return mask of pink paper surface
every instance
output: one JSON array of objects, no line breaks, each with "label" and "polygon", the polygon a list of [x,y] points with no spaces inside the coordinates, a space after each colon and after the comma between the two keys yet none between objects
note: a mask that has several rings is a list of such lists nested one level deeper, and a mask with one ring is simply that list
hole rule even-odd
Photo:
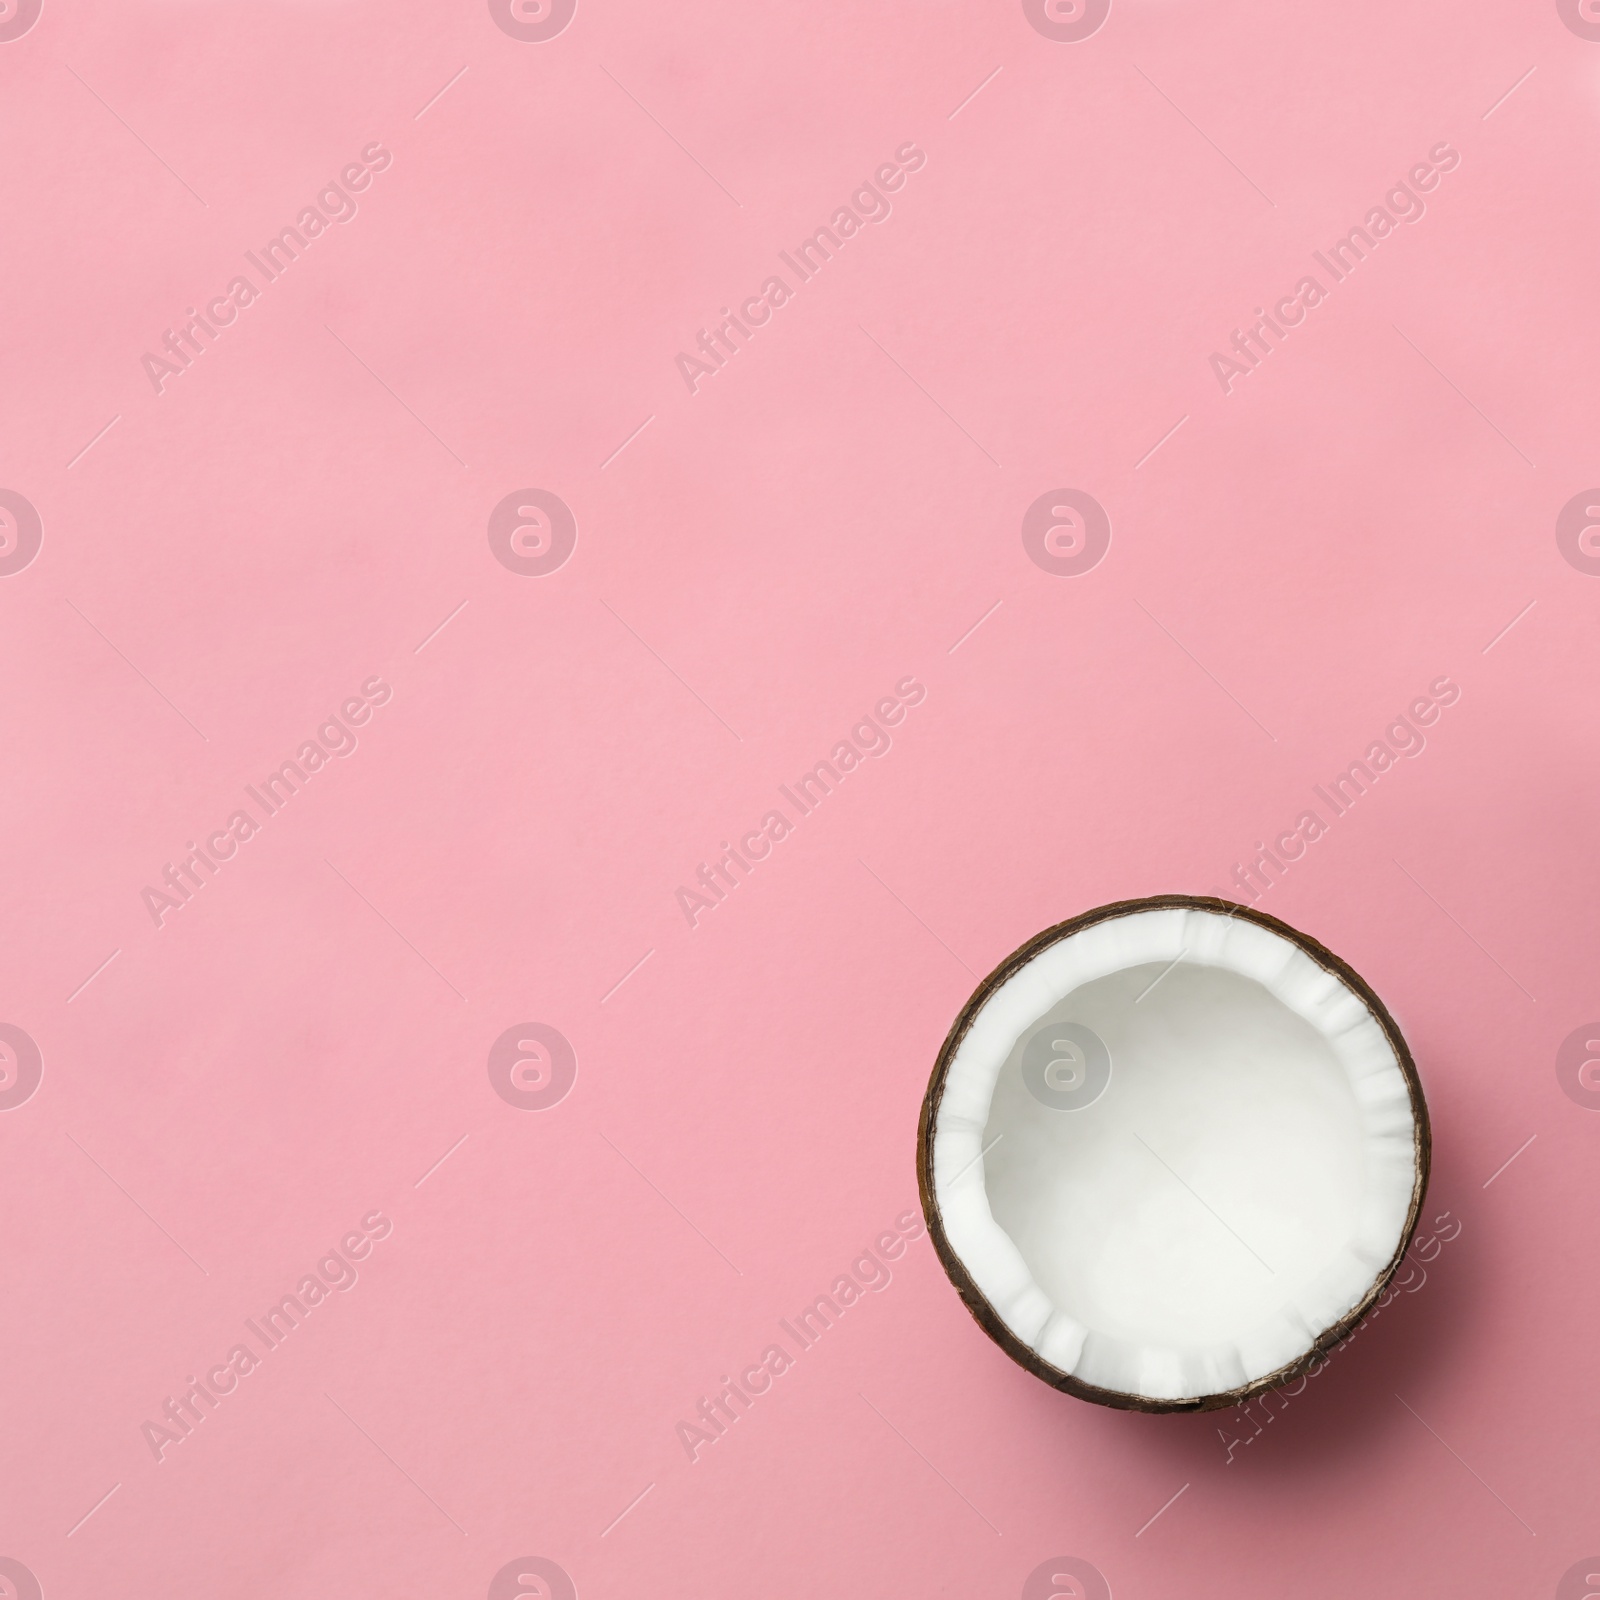
[{"label": "pink paper surface", "polygon": [[[0,982],[1,1596],[1011,1596],[1586,1595],[1600,1566],[1595,1439],[1596,839],[1600,466],[1595,430],[1600,13],[1582,3],[1338,8],[1042,0],[837,6],[406,0],[244,4],[7,0],[0,27],[7,346],[0,410],[0,692],[6,957]],[[1435,1179],[1403,1292],[1298,1394],[1250,1414],[1137,1417],[1060,1396],[1007,1361],[958,1304],[916,1216],[914,1129],[933,1055],[976,980],[1040,928],[1107,900],[1170,890],[1250,897],[1351,960],[1394,1010],[1416,1053],[1435,1122]],[[776,1346],[790,1363],[719,1437],[696,1408]],[[861,1293],[808,1347],[784,1327],[852,1271]],[[805,812],[794,785],[849,740],[860,758]],[[1317,795],[1359,760],[1373,776],[1338,812]],[[1280,877],[1235,879],[1266,848],[1297,857]]]}]

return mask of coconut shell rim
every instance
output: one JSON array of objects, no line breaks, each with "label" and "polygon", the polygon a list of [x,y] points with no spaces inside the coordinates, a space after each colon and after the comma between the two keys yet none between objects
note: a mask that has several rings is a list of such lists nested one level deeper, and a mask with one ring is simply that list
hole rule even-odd
[{"label": "coconut shell rim", "polygon": [[[1418,1228],[1431,1171],[1432,1137],[1427,1104],[1415,1062],[1399,1026],[1378,995],[1353,967],[1312,937],[1265,912],[1214,897],[1166,894],[1107,903],[1047,928],[1015,950],[981,980],[956,1017],[938,1053],[921,1106],[917,1140],[917,1180],[922,1211],[934,1248],[960,1299],[985,1333],[1016,1363],[1052,1387],[1080,1399],[1116,1409],[1155,1413],[1186,1413],[1227,1409],[1300,1378],[1347,1338],[1372,1309],[1394,1276]],[[1302,1356],[1274,1371],[1228,1391],[1177,1399],[1162,1399],[1093,1386],[1045,1361],[1010,1331],[949,1243],[933,1186],[931,1135],[942,1100],[950,1063],[981,1008],[999,987],[1046,948],[1097,923],[1143,910],[1198,909],[1248,921],[1286,938],[1348,986],[1368,1008],[1392,1046],[1406,1082],[1413,1116],[1414,1180],[1406,1221],[1392,1256],[1353,1309],[1323,1332]]]}]

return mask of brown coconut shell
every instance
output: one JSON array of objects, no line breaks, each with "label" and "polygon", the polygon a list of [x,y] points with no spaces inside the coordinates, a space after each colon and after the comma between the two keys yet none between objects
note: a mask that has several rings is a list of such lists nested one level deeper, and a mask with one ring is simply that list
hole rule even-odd
[{"label": "brown coconut shell", "polygon": [[[1019,1365],[1053,1387],[1080,1399],[1119,1409],[1156,1413],[1218,1410],[1242,1404],[1257,1395],[1296,1380],[1342,1342],[1369,1313],[1397,1271],[1417,1229],[1431,1168],[1431,1130],[1425,1098],[1413,1057],[1396,1022],[1379,997],[1352,967],[1310,936],[1265,913],[1217,898],[1175,894],[1121,901],[1099,907],[1044,930],[1015,951],[981,981],[956,1018],[938,1054],[922,1105],[918,1128],[917,1171],[921,1204],[932,1243],[957,1293],[985,1333]],[[1001,985],[1048,946],[1099,922],[1141,910],[1200,909],[1252,922],[1293,942],[1319,965],[1334,974],[1362,999],[1391,1043],[1407,1084],[1414,1121],[1414,1183],[1406,1223],[1392,1256],[1359,1303],[1345,1317],[1325,1331],[1301,1358],[1252,1382],[1226,1392],[1174,1400],[1157,1399],[1092,1386],[1046,1362],[1013,1335],[978,1288],[949,1242],[932,1183],[932,1135],[951,1060],[983,1004]]]}]

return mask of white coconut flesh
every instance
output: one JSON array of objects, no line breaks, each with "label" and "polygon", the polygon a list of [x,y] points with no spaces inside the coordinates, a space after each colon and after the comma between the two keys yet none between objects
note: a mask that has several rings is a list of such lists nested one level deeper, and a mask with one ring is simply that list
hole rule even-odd
[{"label": "white coconut flesh", "polygon": [[1390,1039],[1360,994],[1290,940],[1254,922],[1196,908],[1137,910],[1094,923],[1047,946],[989,995],[951,1059],[932,1132],[932,1182],[948,1245],[1011,1334],[1053,1368],[1093,1387],[1161,1402],[1225,1394],[1291,1365],[1358,1305],[1392,1261],[1408,1221],[1417,1169],[1416,1125],[1406,1077]]}]

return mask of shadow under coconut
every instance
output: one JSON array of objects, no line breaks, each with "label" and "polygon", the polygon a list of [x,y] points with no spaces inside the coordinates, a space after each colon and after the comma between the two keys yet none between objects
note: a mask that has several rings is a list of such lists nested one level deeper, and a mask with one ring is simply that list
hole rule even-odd
[{"label": "shadow under coconut", "polygon": [[1184,1473],[1222,1469],[1244,1482],[1292,1471],[1301,1485],[1310,1477],[1337,1476],[1352,1466],[1370,1472],[1373,1447],[1397,1432],[1424,1432],[1424,1423],[1406,1405],[1427,1418],[1428,1374],[1449,1363],[1471,1305],[1481,1293],[1482,1263],[1473,1242],[1446,1208],[1430,1195],[1424,1219],[1448,1219],[1418,1228],[1422,1249],[1408,1255],[1395,1281],[1408,1286],[1362,1322],[1316,1374],[1229,1410],[1181,1415],[1125,1415],[1149,1451],[1177,1464]]}]

